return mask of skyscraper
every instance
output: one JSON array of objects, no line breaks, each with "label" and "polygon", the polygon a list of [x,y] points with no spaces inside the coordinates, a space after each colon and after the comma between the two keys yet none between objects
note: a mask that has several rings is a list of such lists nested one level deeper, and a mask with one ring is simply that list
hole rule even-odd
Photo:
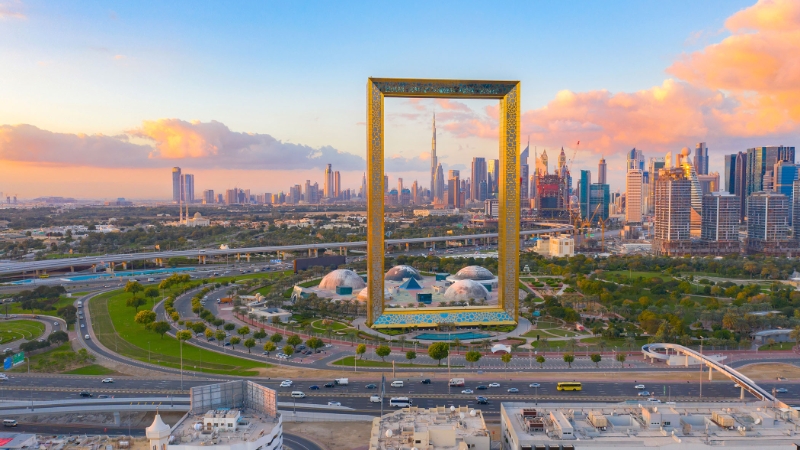
[{"label": "skyscraper", "polygon": [[705,142],[701,142],[696,145],[694,160],[694,165],[697,175],[708,175],[708,164],[709,160],[708,153],[708,149]]},{"label": "skyscraper", "polygon": [[184,201],[190,204],[194,202],[195,197],[194,193],[195,191],[194,184],[194,175],[190,174],[183,174],[184,196]]},{"label": "skyscraper", "polygon": [[419,188],[417,180],[416,180],[412,183],[411,194],[411,202],[414,204],[420,204],[421,202],[421,197]]},{"label": "skyscraper", "polygon": [[793,195],[791,205],[791,210],[790,223],[794,225],[795,230],[793,236],[796,241],[800,241],[800,180],[795,180],[793,183]]},{"label": "skyscraper", "polygon": [[324,175],[324,190],[323,194],[325,198],[331,198],[333,194],[333,178],[332,165],[327,163]]},{"label": "skyscraper", "polygon": [[729,250],[738,252],[739,248],[739,231],[740,203],[738,197],[726,192],[714,192],[703,196],[701,240],[706,241],[711,241],[721,243],[735,243]]},{"label": "skyscraper", "polygon": [[627,170],[637,170],[644,171],[644,156],[642,151],[634,148],[627,153]]},{"label": "skyscraper", "polygon": [[172,181],[173,191],[172,198],[174,203],[178,203],[182,201],[182,192],[183,190],[181,184],[182,184],[181,167],[173,167],[172,172]]},{"label": "skyscraper", "polygon": [[746,171],[747,169],[746,189],[747,195],[764,190],[763,181],[764,176],[768,170],[773,170],[775,164],[779,161],[795,162],[795,148],[783,146],[770,146],[768,147],[761,147],[751,148],[747,150],[747,154]]},{"label": "skyscraper", "polygon": [[489,195],[490,197],[498,192],[498,177],[500,172],[499,161],[498,159],[488,159],[487,174],[487,182],[489,190]]},{"label": "skyscraper", "polygon": [[[529,167],[528,163],[529,151],[529,138],[528,143],[525,149],[520,154],[520,204],[523,209],[529,207],[528,194],[529,196]],[[475,184],[474,180],[472,184]]]},{"label": "skyscraper", "polygon": [[341,198],[341,181],[340,174],[339,170],[334,172],[333,193],[333,197],[337,199]]},{"label": "skyscraper", "polygon": [[590,207],[591,174],[589,170],[580,170],[579,191],[580,213],[581,219],[587,219],[591,218],[593,212]]},{"label": "skyscraper", "polygon": [[399,193],[401,193],[403,190],[403,178],[398,178],[398,184],[397,188]]},{"label": "skyscraper", "polygon": [[366,178],[365,171],[362,176],[362,181],[359,195],[363,198],[366,198],[367,193]]},{"label": "skyscraper", "polygon": [[655,213],[653,250],[656,255],[663,255],[680,254],[690,248],[691,194],[691,182],[685,175],[684,170],[679,169],[665,169],[661,171],[655,185]]},{"label": "skyscraper", "polygon": [[597,182],[600,184],[607,184],[607,167],[606,160],[602,156],[598,164],[598,175]]},{"label": "skyscraper", "polygon": [[433,116],[432,131],[431,158],[431,166],[430,189],[434,200],[438,198],[436,195],[437,191],[436,186],[436,177],[439,164],[438,161],[436,149],[436,133],[435,116],[435,112]]},{"label": "skyscraper", "polygon": [[214,191],[212,190],[206,190],[204,191],[203,192],[203,203],[206,204],[214,204],[216,199],[215,198]]},{"label": "skyscraper", "polygon": [[773,174],[773,191],[783,194],[788,198],[790,203],[792,202],[793,194],[793,183],[798,177],[798,166],[792,162],[784,161],[779,161],[774,165]]},{"label": "skyscraper", "polygon": [[744,222],[744,216],[746,212],[746,199],[748,195],[747,188],[747,153],[739,152],[736,156],[734,183],[734,189],[733,194],[739,198],[740,204],[740,222]]},{"label": "skyscraper", "polygon": [[654,212],[655,198],[655,184],[658,178],[660,170],[666,167],[665,158],[651,157],[649,160],[648,173],[649,171],[649,186],[648,195],[649,193],[648,209],[646,213],[650,214]]},{"label": "skyscraper", "polygon": [[481,201],[485,200],[485,197],[481,197],[480,187],[480,183],[487,180],[487,167],[485,158],[481,157],[473,157],[471,177],[472,182],[471,185],[471,199],[474,201]]},{"label": "skyscraper", "polygon": [[447,205],[456,208],[462,208],[463,206],[460,202],[460,170],[449,170],[448,175],[448,192]]},{"label": "skyscraper", "polygon": [[735,193],[736,164],[737,154],[732,154],[730,155],[724,155],[724,177],[723,181],[724,185],[723,189],[727,192],[733,194]]},{"label": "skyscraper", "polygon": [[443,205],[446,203],[444,198],[445,184],[443,169],[442,165],[438,163],[435,174],[434,183],[435,190],[433,195],[434,197],[434,203],[439,203],[437,204]]},{"label": "skyscraper", "polygon": [[631,223],[642,223],[642,192],[643,172],[639,169],[629,169],[626,176],[626,222]]},{"label": "skyscraper", "polygon": [[589,192],[589,205],[588,209],[591,213],[589,219],[592,223],[596,223],[607,220],[609,216],[610,196],[610,190],[608,184],[595,183],[590,185]]},{"label": "skyscraper", "polygon": [[758,191],[751,194],[747,199],[747,248],[748,252],[780,254],[785,254],[789,244],[788,224],[789,206],[788,198],[784,195],[773,192]]}]

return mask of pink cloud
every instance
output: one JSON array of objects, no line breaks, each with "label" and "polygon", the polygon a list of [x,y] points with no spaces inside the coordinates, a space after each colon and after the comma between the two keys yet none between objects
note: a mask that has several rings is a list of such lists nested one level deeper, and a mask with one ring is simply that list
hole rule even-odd
[{"label": "pink cloud", "polygon": [[466,112],[470,112],[471,110],[467,105],[461,102],[456,101],[449,99],[434,99],[437,105],[444,110],[462,111]]}]

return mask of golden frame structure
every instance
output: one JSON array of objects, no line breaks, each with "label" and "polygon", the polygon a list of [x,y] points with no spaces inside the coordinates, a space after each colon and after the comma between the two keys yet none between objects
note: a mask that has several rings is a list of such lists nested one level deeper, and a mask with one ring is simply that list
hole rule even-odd
[{"label": "golden frame structure", "polygon": [[468,99],[499,99],[499,158],[501,173],[498,181],[499,201],[498,244],[498,280],[499,307],[518,323],[518,300],[520,201],[519,193],[520,181],[519,156],[520,134],[520,81],[509,81],[368,78],[367,87],[367,151],[368,173],[367,215],[368,225],[367,248],[368,293],[366,324],[371,327],[384,311],[384,159],[384,101],[385,97]]}]

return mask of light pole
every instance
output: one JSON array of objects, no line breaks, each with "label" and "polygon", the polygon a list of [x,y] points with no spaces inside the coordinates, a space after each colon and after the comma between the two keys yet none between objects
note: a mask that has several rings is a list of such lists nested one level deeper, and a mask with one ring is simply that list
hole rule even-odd
[{"label": "light pole", "polygon": [[[702,391],[703,371],[703,366],[702,359],[699,359],[700,373],[700,383],[699,394],[699,398],[702,399]],[[700,340],[701,338],[700,351],[700,355],[702,356],[703,337],[701,335]]]},{"label": "light pole", "polygon": [[181,392],[183,389],[183,370],[182,351],[182,347],[183,339],[179,339],[180,345],[179,344],[180,350],[180,380]]}]

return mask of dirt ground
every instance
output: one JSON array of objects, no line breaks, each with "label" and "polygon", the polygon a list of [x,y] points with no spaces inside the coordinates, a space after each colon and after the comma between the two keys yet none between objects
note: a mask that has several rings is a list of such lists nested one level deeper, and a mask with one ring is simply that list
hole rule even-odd
[{"label": "dirt ground", "polygon": [[368,445],[373,422],[369,422],[318,422],[296,423],[284,423],[283,426],[285,432],[298,435],[311,440],[317,443],[323,448],[329,450],[349,450]]},{"label": "dirt ground", "polygon": [[775,380],[778,376],[785,377],[789,381],[796,381],[800,380],[800,367],[788,364],[780,363],[763,363],[759,364],[752,364],[738,370],[746,376],[754,380]]}]

